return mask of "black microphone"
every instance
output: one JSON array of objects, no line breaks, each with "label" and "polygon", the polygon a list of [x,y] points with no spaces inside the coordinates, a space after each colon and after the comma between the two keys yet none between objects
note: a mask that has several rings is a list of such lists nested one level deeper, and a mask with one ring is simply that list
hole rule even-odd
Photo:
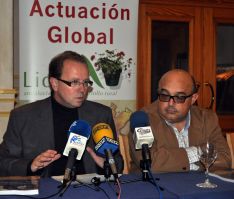
[{"label": "black microphone", "polygon": [[64,183],[69,182],[67,181],[72,180],[71,177],[73,175],[71,175],[73,168],[73,167],[75,163],[76,158],[78,154],[78,153],[77,149],[73,148],[69,151],[68,158],[65,171],[64,176]]},{"label": "black microphone", "polygon": [[64,150],[63,155],[68,156],[68,158],[66,166],[64,175],[63,184],[65,184],[69,181],[71,181],[75,174],[72,175],[73,168],[76,160],[80,160],[84,152],[86,145],[87,141],[89,138],[91,134],[91,129],[90,125],[86,122],[82,120],[76,120],[78,121],[74,121],[70,127],[68,132],[69,136],[66,146]]},{"label": "black microphone", "polygon": [[149,148],[153,145],[154,138],[150,125],[148,115],[143,111],[136,111],[131,115],[130,120],[130,128],[132,133],[133,131],[133,138],[135,145],[135,149],[141,149],[142,151],[142,159],[140,162],[140,166],[142,170],[142,176],[143,180],[149,180],[149,171],[151,167],[151,156]]}]

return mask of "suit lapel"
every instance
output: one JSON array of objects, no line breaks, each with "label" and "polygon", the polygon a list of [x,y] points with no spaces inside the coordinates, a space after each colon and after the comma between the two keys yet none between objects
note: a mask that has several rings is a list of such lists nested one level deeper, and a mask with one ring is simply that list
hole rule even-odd
[{"label": "suit lapel", "polygon": [[44,137],[46,137],[47,138],[43,141],[47,144],[44,145],[48,145],[50,148],[54,149],[54,136],[53,119],[53,115],[52,111],[51,98],[48,98],[43,101],[44,104],[41,106],[44,108],[39,107],[37,107],[41,109],[38,115],[38,122],[39,130]]}]

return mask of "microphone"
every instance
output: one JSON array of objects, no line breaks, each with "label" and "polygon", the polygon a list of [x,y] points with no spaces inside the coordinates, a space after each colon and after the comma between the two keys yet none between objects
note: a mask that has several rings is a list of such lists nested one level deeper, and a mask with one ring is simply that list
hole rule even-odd
[{"label": "microphone", "polygon": [[143,180],[148,180],[149,178],[149,172],[151,165],[151,157],[149,148],[152,146],[154,139],[154,138],[150,125],[148,115],[143,111],[135,111],[130,117],[130,128],[132,133],[133,131],[133,138],[135,145],[135,149],[142,149],[142,159],[140,162],[140,166],[142,170],[143,178]]},{"label": "microphone", "polygon": [[80,160],[84,152],[86,145],[87,141],[89,138],[91,134],[91,128],[89,124],[85,121],[81,120],[75,120],[71,125],[68,131],[69,136],[68,139],[66,146],[64,150],[63,155],[68,156],[68,158],[65,170],[63,183],[65,183],[71,180],[72,180],[71,174],[72,174],[73,167],[76,160]]},{"label": "microphone", "polygon": [[144,144],[148,144],[149,147],[151,147],[153,143],[154,139],[154,137],[149,123],[149,119],[147,114],[143,111],[135,111],[130,117],[130,126],[131,132],[135,132],[133,134],[133,138],[135,145],[135,149],[142,149],[142,145]]},{"label": "microphone", "polygon": [[[112,174],[116,180],[118,178],[118,174],[113,154],[118,151],[118,142],[115,140],[114,139],[113,133],[109,125],[105,123],[98,123],[93,127],[92,132],[93,139],[96,145],[95,148],[95,150],[100,156],[105,157],[110,166]],[[105,168],[105,163],[104,166]]]}]

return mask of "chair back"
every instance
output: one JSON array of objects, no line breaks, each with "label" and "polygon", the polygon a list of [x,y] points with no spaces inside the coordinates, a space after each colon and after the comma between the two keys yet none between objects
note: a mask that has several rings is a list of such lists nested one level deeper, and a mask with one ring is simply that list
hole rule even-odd
[{"label": "chair back", "polygon": [[234,132],[229,132],[231,133],[226,133],[226,137],[228,145],[230,149],[232,161],[232,169],[234,169]]}]

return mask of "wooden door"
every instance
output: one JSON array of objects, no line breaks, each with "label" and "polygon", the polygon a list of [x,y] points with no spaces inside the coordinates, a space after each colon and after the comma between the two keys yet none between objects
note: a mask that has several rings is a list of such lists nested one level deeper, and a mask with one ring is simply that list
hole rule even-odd
[{"label": "wooden door", "polygon": [[152,25],[155,22],[177,23],[183,23],[188,25],[188,56],[187,67],[190,73],[194,75],[197,81],[202,82],[202,77],[201,58],[202,54],[201,51],[202,47],[201,43],[197,42],[202,40],[201,31],[201,17],[202,13],[200,7],[185,6],[171,5],[163,5],[151,3],[140,3],[139,15],[138,48],[138,52],[137,89],[137,108],[140,108],[152,102],[152,86],[156,87],[157,82],[152,82],[152,75],[156,75],[154,69],[160,66],[158,65],[153,65],[152,61],[153,59],[152,50],[153,30]]},{"label": "wooden door", "polygon": [[[153,63],[154,56],[152,53],[152,44],[154,32],[152,24],[155,22],[180,22],[187,23],[189,28],[189,34],[188,42],[189,42],[187,70],[192,74],[200,85],[199,94],[198,105],[207,108],[211,108],[217,112],[220,122],[221,128],[225,131],[234,131],[234,87],[234,80],[229,84],[224,87],[222,83],[220,85],[220,66],[225,67],[230,67],[231,74],[230,77],[234,79],[234,50],[234,32],[228,33],[231,39],[227,39],[227,45],[224,45],[219,36],[220,32],[227,27],[234,31],[234,1],[217,1],[209,0],[205,1],[195,0],[167,0],[163,1],[153,0],[140,0],[139,14],[138,57],[137,84],[137,108],[140,108],[152,102],[152,90],[157,89],[156,83],[152,77],[154,75],[158,75],[154,68],[163,67]],[[220,58],[220,51],[223,55],[228,54],[228,58]],[[223,94],[224,90],[230,95]],[[226,63],[221,60],[230,60]],[[224,36],[225,39],[229,37]]]},{"label": "wooden door", "polygon": [[[225,131],[234,131],[234,65],[234,8],[219,8],[215,7],[213,8],[204,8],[203,12],[204,18],[204,38],[203,67],[203,78],[205,82],[209,82],[212,86],[214,91],[214,105],[213,109],[217,112],[220,122],[221,128]],[[205,94],[208,90],[203,90],[204,99],[204,103],[208,103],[210,96]]]}]

